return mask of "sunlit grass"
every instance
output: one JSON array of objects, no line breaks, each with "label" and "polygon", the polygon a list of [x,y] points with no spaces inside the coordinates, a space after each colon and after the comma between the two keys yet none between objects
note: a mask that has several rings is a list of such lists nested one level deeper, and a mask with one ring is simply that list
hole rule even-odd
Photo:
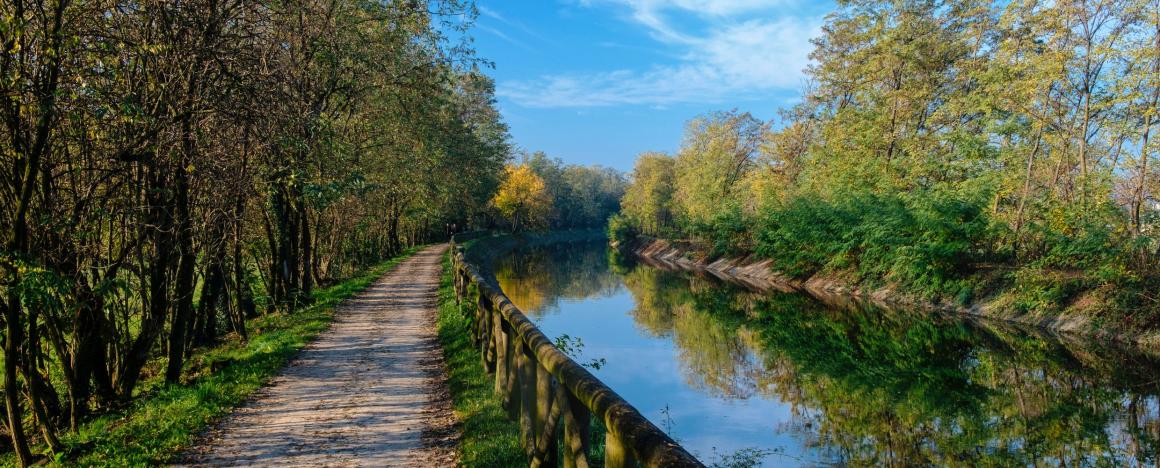
[{"label": "sunlit grass", "polygon": [[471,344],[469,323],[456,301],[452,280],[450,258],[445,256],[439,296],[438,336],[443,347],[455,413],[462,424],[462,438],[459,450],[461,466],[504,467],[527,466],[528,461],[519,443],[519,431],[517,423],[508,419],[494,390],[494,379],[482,368],[480,352]]}]

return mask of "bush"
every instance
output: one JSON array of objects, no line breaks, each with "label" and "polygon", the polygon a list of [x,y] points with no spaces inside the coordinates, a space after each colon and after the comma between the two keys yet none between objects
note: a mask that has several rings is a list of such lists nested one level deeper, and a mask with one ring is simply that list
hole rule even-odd
[{"label": "bush", "polygon": [[751,249],[749,224],[738,206],[731,204],[715,214],[705,225],[698,226],[695,230],[701,237],[709,241],[711,256],[726,256],[743,254]]},{"label": "bush", "polygon": [[618,243],[623,243],[635,239],[639,234],[633,222],[627,217],[618,213],[611,216],[608,220],[608,227],[607,225],[609,239]]},{"label": "bush", "polygon": [[972,296],[963,280],[972,263],[984,255],[985,250],[977,246],[990,238],[989,225],[981,204],[961,197],[928,193],[912,197],[863,193],[842,195],[831,200],[809,197],[792,199],[786,206],[767,212],[756,238],[755,253],[773,260],[779,269],[799,278],[827,270],[856,272],[860,279],[895,281],[930,294],[948,294],[963,299]]}]

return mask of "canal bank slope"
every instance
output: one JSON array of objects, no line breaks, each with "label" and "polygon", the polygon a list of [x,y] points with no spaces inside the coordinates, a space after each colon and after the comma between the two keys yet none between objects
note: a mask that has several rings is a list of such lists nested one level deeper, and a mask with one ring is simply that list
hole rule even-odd
[{"label": "canal bank slope", "polygon": [[892,285],[867,287],[839,274],[823,273],[797,279],[774,269],[772,260],[752,256],[732,257],[713,257],[707,254],[707,250],[693,242],[645,238],[639,238],[622,243],[612,242],[614,247],[658,266],[696,271],[763,290],[802,291],[828,302],[862,301],[889,308],[908,308],[965,314],[1030,325],[1051,331],[1113,341],[1153,351],[1160,350],[1160,331],[1154,327],[1133,328],[1121,327],[1099,322],[1092,315],[1096,299],[1094,295],[1081,295],[1062,310],[1046,311],[1023,311],[1011,306],[1015,292],[996,277],[992,282],[994,288],[976,300],[961,304],[948,298],[927,298],[908,293]]}]

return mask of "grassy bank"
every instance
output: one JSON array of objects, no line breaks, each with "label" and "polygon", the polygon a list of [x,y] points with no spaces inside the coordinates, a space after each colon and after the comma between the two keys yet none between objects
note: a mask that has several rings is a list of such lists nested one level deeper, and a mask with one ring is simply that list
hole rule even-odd
[{"label": "grassy bank", "polygon": [[439,291],[438,301],[439,311],[437,325],[439,338],[443,349],[449,377],[448,381],[456,415],[462,424],[462,437],[459,448],[460,462],[462,466],[526,466],[528,461],[519,444],[519,429],[516,423],[508,419],[494,390],[494,379],[483,369],[481,356],[470,340],[469,320],[456,302],[451,271],[450,256],[444,258],[444,268]]},{"label": "grassy bank", "polygon": [[[143,466],[170,463],[216,420],[227,414],[272,377],[304,346],[329,327],[338,304],[367,287],[415,250],[411,250],[391,260],[367,270],[355,277],[315,292],[312,306],[290,313],[275,313],[253,319],[246,325],[251,332],[249,340],[232,337],[212,348],[197,351],[189,360],[184,384],[165,386],[161,374],[142,385],[142,395],[122,412],[104,415],[81,425],[77,433],[62,434],[62,441],[70,452],[55,459],[54,464],[90,466]],[[10,452],[4,459],[4,465],[9,466],[16,462]]]}]

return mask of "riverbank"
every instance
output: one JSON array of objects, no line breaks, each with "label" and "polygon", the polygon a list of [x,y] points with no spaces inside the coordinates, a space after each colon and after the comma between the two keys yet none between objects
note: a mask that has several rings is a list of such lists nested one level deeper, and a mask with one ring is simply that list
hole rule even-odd
[{"label": "riverbank", "polygon": [[527,313],[547,335],[567,334],[584,343],[582,359],[608,358],[596,375],[710,465],[718,454],[766,453],[768,465],[981,465],[1030,466],[1043,464],[1154,465],[1158,416],[1155,411],[1160,358],[1114,343],[1046,332],[1033,327],[965,315],[882,308],[855,303],[834,307],[800,292],[759,291],[684,270],[657,268],[630,255],[613,255],[604,244],[587,242],[523,249],[496,262],[496,275],[504,290],[524,290]]},{"label": "riverbank", "polygon": [[893,285],[880,286],[861,284],[840,273],[818,273],[802,278],[797,278],[775,270],[773,261],[754,256],[714,257],[708,254],[708,249],[693,242],[640,238],[621,243],[613,242],[614,247],[656,264],[701,272],[762,290],[801,291],[828,302],[862,301],[889,308],[908,308],[964,314],[1029,325],[1051,331],[1116,342],[1151,350],[1160,349],[1160,330],[1153,328],[1127,328],[1101,322],[1092,312],[1099,293],[1088,291],[1060,310],[1022,310],[1012,306],[1018,291],[997,272],[979,272],[979,282],[988,286],[986,291],[976,299],[963,302],[953,298],[940,297],[930,298],[908,293]]}]

